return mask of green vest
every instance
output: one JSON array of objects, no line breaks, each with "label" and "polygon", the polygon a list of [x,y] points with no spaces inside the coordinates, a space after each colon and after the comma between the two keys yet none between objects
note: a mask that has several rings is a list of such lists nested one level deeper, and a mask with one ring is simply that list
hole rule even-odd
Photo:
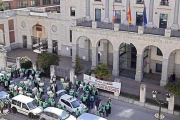
[{"label": "green vest", "polygon": [[91,96],[90,99],[90,101],[94,101],[94,96]]},{"label": "green vest", "polygon": [[7,88],[8,85],[8,81],[5,81],[5,85]]},{"label": "green vest", "polygon": [[78,116],[80,112],[81,111],[77,110],[75,112],[76,116]]},{"label": "green vest", "polygon": [[78,85],[79,81],[76,81],[76,85]]},{"label": "green vest", "polygon": [[48,103],[51,103],[52,99],[53,98],[49,98],[48,101]]},{"label": "green vest", "polygon": [[106,104],[106,108],[108,111],[109,108],[109,104]]},{"label": "green vest", "polygon": [[55,101],[51,101],[51,106],[54,106],[55,105]]},{"label": "green vest", "polygon": [[85,102],[87,97],[83,96],[83,102]]},{"label": "green vest", "polygon": [[79,96],[79,92],[77,90],[76,95],[77,96]]},{"label": "green vest", "polygon": [[81,116],[84,112],[85,111],[80,111]]},{"label": "green vest", "polygon": [[88,108],[87,108],[83,111],[86,112],[88,111]]},{"label": "green vest", "polygon": [[0,108],[5,106],[4,105],[4,104],[1,100],[0,104]]},{"label": "green vest", "polygon": [[102,107],[102,112],[105,112],[105,107],[106,106]]},{"label": "green vest", "polygon": [[39,101],[39,106],[42,106],[42,101]]},{"label": "green vest", "polygon": [[112,104],[110,101],[109,104],[110,108]]},{"label": "green vest", "polygon": [[63,107],[63,110],[66,111],[67,109]]},{"label": "green vest", "polygon": [[92,90],[92,88],[93,87],[89,86],[89,90]]},{"label": "green vest", "polygon": [[96,112],[96,116],[100,116],[100,113],[98,112]]},{"label": "green vest", "polygon": [[43,102],[43,108],[46,108],[47,107],[47,103],[45,102]]},{"label": "green vest", "polygon": [[72,96],[73,96],[73,92],[68,93]]},{"label": "green vest", "polygon": [[62,106],[61,105],[57,105],[58,108],[61,109],[62,109]]}]

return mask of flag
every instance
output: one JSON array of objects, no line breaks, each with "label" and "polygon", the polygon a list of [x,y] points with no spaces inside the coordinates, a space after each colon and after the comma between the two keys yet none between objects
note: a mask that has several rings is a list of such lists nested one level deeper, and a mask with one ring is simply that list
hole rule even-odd
[{"label": "flag", "polygon": [[114,1],[113,4],[113,15],[112,22],[115,23],[115,17],[116,19],[115,14],[115,10]]},{"label": "flag", "polygon": [[146,6],[144,4],[143,16],[143,25],[145,26],[147,23],[146,10]]},{"label": "flag", "polygon": [[130,5],[130,1],[129,4],[127,15],[127,20],[129,24],[130,26],[131,24],[131,12]]}]

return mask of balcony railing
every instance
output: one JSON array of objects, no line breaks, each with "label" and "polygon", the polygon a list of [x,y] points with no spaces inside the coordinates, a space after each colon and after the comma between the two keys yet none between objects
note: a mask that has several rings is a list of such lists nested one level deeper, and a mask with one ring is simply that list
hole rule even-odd
[{"label": "balcony railing", "polygon": [[168,0],[164,0],[160,2],[160,5],[169,6],[169,4]]},{"label": "balcony railing", "polygon": [[86,22],[78,23],[77,26],[79,26],[92,27],[92,21],[84,21]]},{"label": "balcony railing", "polygon": [[180,31],[178,30],[171,30],[171,37],[180,37]]},{"label": "balcony railing", "polygon": [[101,3],[101,0],[93,0],[96,1],[100,1]]},{"label": "balcony railing", "polygon": [[114,2],[121,3],[122,3],[122,0],[114,0]]},{"label": "balcony railing", "polygon": [[120,31],[125,31],[134,32],[138,33],[138,26],[129,25],[131,26],[129,26],[121,24],[120,27]]},{"label": "balcony railing", "polygon": [[136,3],[137,4],[144,4],[144,0],[137,0]]},{"label": "balcony railing", "polygon": [[97,28],[108,29],[113,30],[114,28],[114,24],[110,23],[97,22]]},{"label": "balcony railing", "polygon": [[165,29],[161,28],[149,28],[145,27],[144,30],[144,34],[149,34],[160,35],[164,36],[165,34]]}]

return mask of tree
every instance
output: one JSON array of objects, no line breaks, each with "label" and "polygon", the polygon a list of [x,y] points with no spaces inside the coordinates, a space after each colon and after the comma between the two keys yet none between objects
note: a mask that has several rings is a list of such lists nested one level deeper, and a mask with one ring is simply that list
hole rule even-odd
[{"label": "tree", "polygon": [[95,68],[93,73],[98,77],[104,79],[109,79],[111,75],[110,71],[107,65],[103,64],[98,65],[96,68]]},{"label": "tree", "polygon": [[25,57],[21,57],[21,68],[23,68],[28,69],[32,67],[32,64],[31,59],[26,56]]},{"label": "tree", "polygon": [[81,72],[83,69],[84,68],[82,64],[79,56],[77,54],[75,60],[75,65],[74,70],[75,68],[75,73],[77,76],[81,74]]},{"label": "tree", "polygon": [[164,86],[166,90],[168,90],[175,96],[180,96],[180,82],[176,83],[168,83]]},{"label": "tree", "polygon": [[59,58],[58,56],[52,53],[45,52],[41,52],[43,53],[38,54],[37,59],[37,64],[44,70],[45,74],[49,75],[50,73],[50,67],[51,65],[55,65],[58,66],[59,64],[60,59]]}]

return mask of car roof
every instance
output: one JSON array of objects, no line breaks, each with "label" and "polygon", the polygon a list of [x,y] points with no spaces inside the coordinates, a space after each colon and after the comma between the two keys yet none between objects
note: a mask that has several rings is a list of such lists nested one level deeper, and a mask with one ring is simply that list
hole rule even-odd
[{"label": "car roof", "polygon": [[4,91],[1,91],[0,94],[0,98],[4,98],[5,96],[5,95],[9,94]]},{"label": "car roof", "polygon": [[106,119],[92,114],[86,113],[85,113],[83,114],[76,119],[79,120],[108,120]]},{"label": "car roof", "polygon": [[64,110],[58,108],[52,107],[46,107],[48,108],[44,109],[44,112],[48,112],[53,113],[59,116],[61,115]]},{"label": "car roof", "polygon": [[70,102],[76,100],[76,98],[74,98],[74,97],[67,94],[64,95],[60,98]]},{"label": "car roof", "polygon": [[12,100],[14,100],[19,101],[23,103],[28,103],[33,101],[34,99],[26,96],[24,95],[18,95],[12,98]]}]

